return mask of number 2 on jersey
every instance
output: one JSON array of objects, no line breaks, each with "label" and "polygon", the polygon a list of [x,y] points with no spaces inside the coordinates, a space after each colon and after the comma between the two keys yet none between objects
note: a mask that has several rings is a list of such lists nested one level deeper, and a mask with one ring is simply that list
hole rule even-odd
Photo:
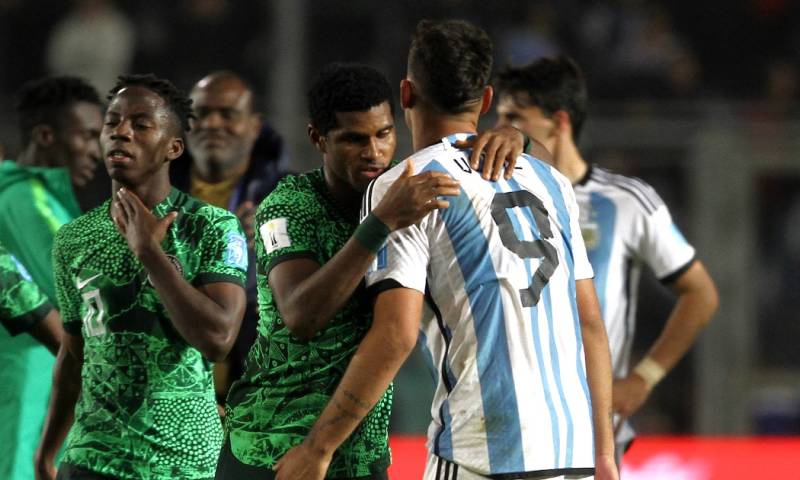
[{"label": "number 2 on jersey", "polygon": [[[522,190],[513,192],[496,193],[492,201],[492,216],[499,230],[501,240],[504,246],[522,258],[542,258],[540,265],[534,274],[528,287],[520,290],[520,299],[524,307],[531,307],[537,305],[542,291],[559,264],[557,249],[546,240],[554,237],[550,225],[548,213],[542,201],[530,192]],[[507,210],[516,207],[526,207],[530,209],[539,232],[539,239],[532,241],[522,240],[518,238]]]}]

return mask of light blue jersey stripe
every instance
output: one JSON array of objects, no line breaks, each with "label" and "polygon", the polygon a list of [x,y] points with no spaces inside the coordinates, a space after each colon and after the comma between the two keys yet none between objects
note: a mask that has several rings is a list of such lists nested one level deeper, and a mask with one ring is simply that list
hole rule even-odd
[{"label": "light blue jersey stripe", "polygon": [[[477,361],[483,406],[487,445],[491,471],[507,472],[524,471],[525,467],[520,423],[507,340],[502,302],[495,270],[488,253],[489,246],[469,198],[463,190],[458,197],[450,199],[450,207],[440,211],[463,276],[473,316],[477,345]],[[438,161],[432,161],[422,171],[447,171]]]},{"label": "light blue jersey stripe", "polygon": [[[574,268],[574,257],[571,244],[572,238],[571,225],[569,219],[569,214],[561,188],[547,165],[528,156],[525,157],[545,186],[552,199],[557,212],[557,216],[562,230],[563,242],[569,277],[568,281],[570,298],[576,298]],[[576,303],[572,301],[573,324],[576,340],[576,351],[575,366],[588,405],[592,405],[582,356],[582,341],[579,316]],[[566,468],[570,468],[573,442],[568,441],[568,455]],[[550,318],[549,291],[548,287],[546,308]],[[571,415],[568,414],[571,429]]]},{"label": "light blue jersey stripe", "polygon": [[600,194],[593,192],[590,196],[590,203],[597,220],[597,237],[599,241],[595,247],[587,250],[588,256],[594,272],[594,281],[599,299],[601,312],[606,312],[606,289],[609,272],[609,263],[613,242],[613,238],[616,219],[616,206],[610,199]]},{"label": "light blue jersey stripe", "polygon": [[[554,450],[554,465],[559,465],[561,443],[560,438],[560,431],[558,417],[549,384],[548,377],[547,366],[544,361],[543,354],[542,335],[540,331],[538,319],[538,308],[529,308],[531,321],[533,342],[536,347],[536,354],[537,364],[542,382],[545,402],[548,408],[551,422],[551,435],[553,440]],[[516,215],[507,210],[506,212],[512,223],[517,238],[522,239],[524,238],[522,227]],[[532,264],[532,258],[523,258],[528,280],[533,277]],[[539,238],[539,233],[534,219],[529,216],[528,222],[533,231],[534,237]],[[501,193],[505,192],[500,186],[499,181],[493,184],[496,192]],[[519,190],[520,188],[514,181],[515,185],[511,190]]]},{"label": "light blue jersey stripe", "polygon": [[431,352],[427,344],[427,337],[424,331],[420,329],[418,335],[417,344],[420,350],[423,359],[428,369],[434,384],[438,386],[439,375]]},{"label": "light blue jersey stripe", "polygon": [[[549,338],[550,361],[553,369],[553,375],[566,424],[566,465],[570,465],[572,458],[572,450],[574,435],[574,427],[571,413],[568,405],[566,401],[566,396],[563,385],[560,362],[554,331],[554,321],[552,309],[552,302],[550,285],[548,283],[543,290],[540,298],[544,298],[544,307],[550,333]],[[529,207],[522,210],[534,233],[535,237],[541,239],[541,233]],[[513,178],[509,182],[513,190],[521,190],[523,189]],[[556,449],[557,453],[557,457],[556,464],[559,465],[560,454],[560,449]],[[553,192],[549,191],[551,198]],[[537,311],[533,307],[531,311]]]}]

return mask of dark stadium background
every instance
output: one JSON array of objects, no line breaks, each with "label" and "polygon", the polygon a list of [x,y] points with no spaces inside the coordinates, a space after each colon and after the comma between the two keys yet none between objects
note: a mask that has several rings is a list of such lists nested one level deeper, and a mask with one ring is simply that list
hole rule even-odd
[{"label": "dark stadium background", "polygon": [[[124,1],[0,0],[0,140],[5,156],[13,159],[17,146],[11,93],[28,79],[54,72],[81,74],[105,90],[116,73],[152,71],[186,88],[209,71],[224,68],[242,73],[254,83],[267,119],[287,139],[295,172],[314,167],[320,162],[305,138],[305,89],[312,74],[329,61],[358,61],[378,66],[396,85],[403,76],[409,35],[419,18],[463,17],[484,27],[495,40],[497,65],[525,63],[545,54],[569,53],[585,67],[590,87],[590,116],[581,147],[589,160],[651,182],[670,206],[677,222],[708,267],[720,290],[720,309],[696,348],[659,387],[635,420],[641,434],[724,435],[800,435],[800,287],[800,128],[797,103],[800,73],[800,2],[789,0],[672,1],[604,0],[513,1],[509,0],[404,0],[379,2],[363,0],[154,0]],[[420,360],[412,357],[398,379],[393,429],[400,434],[423,434],[432,383]],[[651,275],[644,275],[640,301],[636,357],[657,335],[671,306],[671,295]],[[408,137],[399,114],[399,157],[411,153]],[[96,26],[95,30],[64,26],[71,14]],[[495,121],[489,114],[483,126]]]}]

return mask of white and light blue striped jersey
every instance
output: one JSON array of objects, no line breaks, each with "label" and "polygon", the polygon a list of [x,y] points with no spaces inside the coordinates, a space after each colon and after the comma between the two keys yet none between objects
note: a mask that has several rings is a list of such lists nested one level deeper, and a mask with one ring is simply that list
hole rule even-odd
[{"label": "white and light blue striped jersey", "polygon": [[[421,324],[419,342],[436,382],[427,447],[436,455],[484,475],[530,472],[592,474],[594,461],[591,407],[576,301],[575,280],[593,277],[579,228],[577,204],[569,181],[547,164],[526,155],[519,158],[513,179],[488,182],[469,167],[468,152],[455,149],[451,143],[467,134],[455,134],[413,155],[415,172],[443,171],[460,181],[461,195],[449,198],[450,208],[431,212],[419,224],[393,232],[366,277],[367,285],[375,290],[400,286],[425,293],[426,311]],[[406,167],[404,161],[369,185],[364,201],[363,213],[367,214]]]},{"label": "white and light blue striped jersey", "polygon": [[[591,264],[595,273],[595,284],[609,340],[614,378],[624,378],[629,374],[631,350],[635,331],[636,304],[640,276],[643,264],[648,265],[662,282],[668,283],[680,276],[694,261],[695,251],[674,224],[667,207],[652,187],[639,179],[616,174],[596,166],[590,166],[584,178],[573,187],[580,209],[580,225]],[[634,437],[634,430],[627,420],[616,432],[617,449],[622,448]]]},{"label": "white and light blue striped jersey", "polygon": [[584,178],[573,187],[580,210],[580,224],[589,258],[595,274],[594,280],[609,339],[615,379],[627,376],[634,331],[637,292],[642,266],[647,264],[661,281],[667,283],[676,278],[690,266],[695,256],[695,251],[675,225],[665,204],[652,187],[638,179],[617,174],[596,166],[591,166]]}]

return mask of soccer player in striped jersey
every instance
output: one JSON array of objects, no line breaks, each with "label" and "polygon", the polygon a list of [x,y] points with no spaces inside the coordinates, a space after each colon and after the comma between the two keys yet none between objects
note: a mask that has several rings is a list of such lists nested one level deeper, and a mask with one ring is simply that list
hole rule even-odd
[{"label": "soccer player in striped jersey", "polygon": [[[516,126],[553,152],[553,165],[572,182],[580,209],[580,224],[590,261],[595,273],[595,282],[610,342],[614,378],[613,407],[619,421],[626,419],[641,407],[658,381],[683,357],[716,309],[718,300],[714,284],[694,250],[672,221],[668,208],[651,186],[638,179],[620,175],[586,162],[577,148],[577,143],[586,115],[587,94],[584,77],[579,67],[569,58],[540,59],[524,68],[509,68],[499,74],[500,97],[498,105],[499,124]],[[643,264],[649,265],[659,279],[676,293],[678,300],[663,330],[644,358],[632,370],[629,365],[633,338],[637,289]],[[617,424],[617,453],[620,457],[633,439],[633,430],[627,421]]]},{"label": "soccer player in striped jersey", "polygon": [[[591,279],[592,273],[579,231],[577,206],[570,183],[552,167],[530,156],[520,157],[512,179],[487,182],[469,165],[469,153],[453,144],[476,133],[479,116],[491,106],[492,90],[488,83],[492,60],[492,45],[485,32],[463,21],[437,22],[423,21],[418,25],[410,48],[407,78],[401,82],[401,101],[417,153],[372,183],[365,194],[363,214],[367,214],[381,200],[393,182],[409,170],[444,173],[460,182],[460,195],[448,199],[448,208],[431,212],[418,223],[391,233],[385,246],[373,245],[379,253],[365,280],[376,295],[373,324],[357,350],[334,396],[310,433],[306,453],[324,452],[340,444],[374,405],[419,338],[437,383],[429,432],[426,479],[535,478],[616,478],[611,423],[611,375],[608,345]],[[304,467],[318,461],[305,456]],[[361,226],[371,228],[369,215]]]}]

